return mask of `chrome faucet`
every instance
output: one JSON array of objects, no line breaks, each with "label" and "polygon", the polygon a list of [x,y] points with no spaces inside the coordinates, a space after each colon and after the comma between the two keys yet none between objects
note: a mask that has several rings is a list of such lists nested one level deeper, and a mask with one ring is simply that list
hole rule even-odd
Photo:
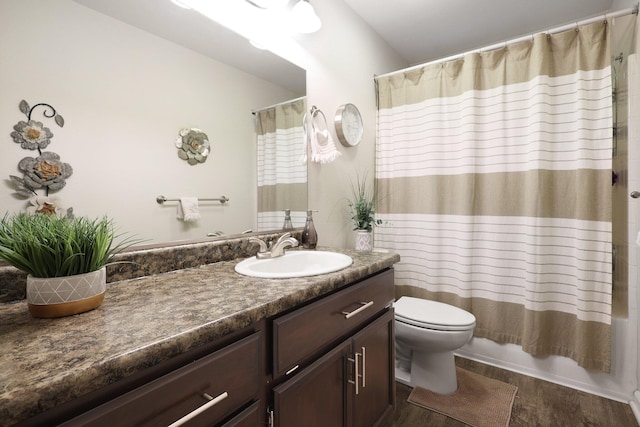
[{"label": "chrome faucet", "polygon": [[260,259],[280,257],[284,255],[284,249],[287,247],[297,247],[299,243],[295,238],[291,237],[291,233],[287,232],[280,237],[275,243],[268,245],[261,239],[254,237],[249,237],[249,242],[259,244],[260,247],[258,253],[256,254],[256,258]]},{"label": "chrome faucet", "polygon": [[287,247],[297,247],[299,243],[295,238],[291,237],[291,233],[286,233],[281,236],[271,248],[271,257],[278,257],[284,255],[284,249]]}]

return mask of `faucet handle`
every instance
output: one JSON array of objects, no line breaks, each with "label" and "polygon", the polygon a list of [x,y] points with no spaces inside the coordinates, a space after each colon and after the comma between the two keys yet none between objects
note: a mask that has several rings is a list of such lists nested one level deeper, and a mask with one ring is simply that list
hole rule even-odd
[{"label": "faucet handle", "polygon": [[278,238],[278,239],[276,243],[278,243],[292,236],[290,232],[287,232]]},{"label": "faucet handle", "polygon": [[269,248],[268,248],[266,243],[262,240],[256,237],[251,237],[247,240],[251,243],[255,243],[259,244],[260,247],[259,252],[268,252]]}]

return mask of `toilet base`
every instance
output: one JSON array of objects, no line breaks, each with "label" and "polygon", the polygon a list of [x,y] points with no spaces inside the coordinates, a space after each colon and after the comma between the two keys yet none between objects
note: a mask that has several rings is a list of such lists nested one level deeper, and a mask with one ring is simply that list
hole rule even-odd
[{"label": "toilet base", "polygon": [[454,355],[453,352],[431,353],[422,353],[413,351],[411,357],[411,364],[410,373],[402,367],[396,366],[396,380],[401,383],[413,387],[420,387],[441,395],[450,395],[456,393],[458,386]]}]

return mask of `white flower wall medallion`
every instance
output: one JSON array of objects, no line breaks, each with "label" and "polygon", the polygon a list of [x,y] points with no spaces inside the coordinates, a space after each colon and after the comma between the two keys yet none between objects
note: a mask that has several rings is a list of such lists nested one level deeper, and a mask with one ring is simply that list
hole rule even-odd
[{"label": "white flower wall medallion", "polygon": [[195,128],[184,128],[180,130],[179,135],[175,140],[175,144],[178,149],[178,157],[187,161],[190,165],[194,165],[205,162],[210,152],[210,143],[206,134],[202,130]]},{"label": "white flower wall medallion", "polygon": [[[43,151],[50,143],[54,135],[49,128],[42,123],[32,119],[33,111],[38,107],[44,108],[43,114],[45,118],[52,118],[59,127],[64,127],[64,119],[51,105],[44,103],[38,103],[32,107],[23,99],[19,105],[20,111],[26,115],[28,121],[20,121],[13,127],[14,131],[10,134],[14,142],[20,145],[22,149],[36,151],[38,155],[34,157],[24,157],[18,164],[18,169],[23,173],[22,177],[10,175],[10,179],[16,190],[14,194],[21,198],[29,199],[29,204],[25,211],[29,214],[53,214],[59,216],[72,216],[72,208],[62,209],[59,197],[50,197],[48,193],[60,190],[66,185],[66,180],[72,175],[73,170],[70,164],[62,162],[58,154],[48,151]],[[36,190],[44,189],[44,195],[39,195]]]}]

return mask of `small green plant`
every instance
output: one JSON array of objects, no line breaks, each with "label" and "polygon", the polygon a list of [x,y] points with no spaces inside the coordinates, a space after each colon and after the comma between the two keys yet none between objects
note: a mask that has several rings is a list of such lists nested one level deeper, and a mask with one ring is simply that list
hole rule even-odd
[{"label": "small green plant", "polygon": [[375,213],[375,209],[376,195],[374,191],[366,187],[366,173],[362,178],[358,175],[355,186],[352,182],[352,198],[348,203],[352,220],[354,224],[353,230],[365,230],[371,232],[374,226],[381,225],[383,221],[374,217]]},{"label": "small green plant", "polygon": [[113,222],[105,217],[93,220],[83,217],[71,218],[40,214],[32,215],[16,214],[11,216],[7,215],[0,222],[0,259],[17,268],[35,277],[43,278],[69,276],[96,271],[107,265],[115,254],[137,242],[128,238],[114,244],[114,239],[122,236],[115,234]]}]

